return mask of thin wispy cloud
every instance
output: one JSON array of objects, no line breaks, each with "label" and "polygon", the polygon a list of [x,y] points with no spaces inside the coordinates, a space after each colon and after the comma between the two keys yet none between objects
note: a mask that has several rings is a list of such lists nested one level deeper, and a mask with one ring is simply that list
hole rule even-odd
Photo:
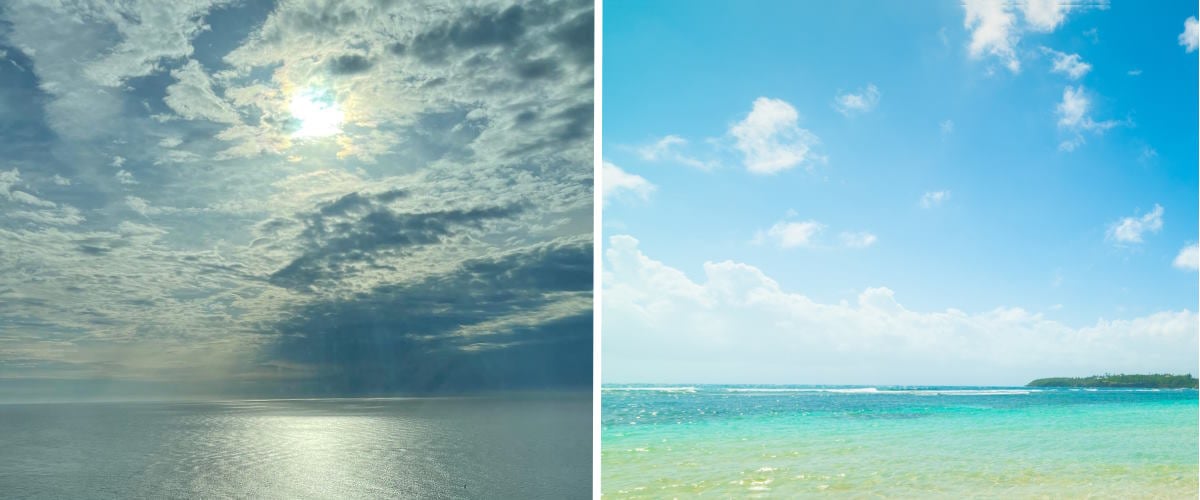
[{"label": "thin wispy cloud", "polygon": [[931,191],[923,194],[919,201],[919,205],[923,208],[928,209],[938,207],[950,199],[951,193],[949,190],[941,190],[939,191]]},{"label": "thin wispy cloud", "polygon": [[667,135],[652,144],[638,148],[637,153],[644,160],[654,162],[670,162],[704,170],[711,169],[714,165],[683,153],[682,149],[689,145],[689,141],[676,135]]},{"label": "thin wispy cloud", "polygon": [[834,104],[835,109],[840,113],[846,116],[852,116],[869,112],[876,108],[881,98],[881,94],[877,87],[873,84],[868,84],[865,88],[861,89],[856,92],[848,92],[839,94],[835,97]]},{"label": "thin wispy cloud", "polygon": [[603,162],[601,183],[603,197],[606,204],[611,199],[626,197],[631,197],[642,200],[646,200],[657,189],[655,185],[638,175],[629,173],[609,162]]},{"label": "thin wispy cloud", "polygon": [[827,226],[814,220],[804,221],[782,221],[778,222],[768,229],[757,233],[753,241],[755,243],[770,243],[782,249],[789,249],[810,246],[815,243],[815,237]]},{"label": "thin wispy cloud", "polygon": [[878,240],[877,236],[871,233],[863,231],[864,232],[843,232],[839,234],[839,238],[844,246],[851,248],[866,248],[875,244]]},{"label": "thin wispy cloud", "polygon": [[1156,203],[1151,211],[1139,216],[1124,217],[1110,224],[1107,234],[1108,238],[1118,243],[1131,244],[1142,243],[1144,235],[1158,232],[1162,229],[1164,208]]},{"label": "thin wispy cloud", "polygon": [[1058,118],[1057,124],[1060,130],[1067,131],[1071,135],[1060,143],[1059,149],[1068,152],[1073,151],[1085,143],[1083,132],[1089,132],[1095,134],[1101,134],[1107,130],[1117,126],[1120,122],[1113,120],[1096,121],[1091,115],[1092,107],[1092,102],[1082,86],[1066,86],[1063,92],[1062,99],[1054,109]]}]

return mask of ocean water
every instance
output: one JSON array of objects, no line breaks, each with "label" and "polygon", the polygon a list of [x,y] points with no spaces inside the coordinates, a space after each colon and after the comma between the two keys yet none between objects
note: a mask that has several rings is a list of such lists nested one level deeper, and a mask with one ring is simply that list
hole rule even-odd
[{"label": "ocean water", "polygon": [[853,497],[1124,498],[1197,498],[1200,454],[1197,390],[1109,390],[952,387],[873,388],[750,386],[605,386],[602,396],[601,488],[605,498],[661,498],[703,496],[717,498],[794,497],[821,493]]},{"label": "ocean water", "polygon": [[0,498],[112,498],[127,499],[192,498],[591,498],[591,396],[585,393],[496,398],[285,400],[188,403],[0,404]]}]

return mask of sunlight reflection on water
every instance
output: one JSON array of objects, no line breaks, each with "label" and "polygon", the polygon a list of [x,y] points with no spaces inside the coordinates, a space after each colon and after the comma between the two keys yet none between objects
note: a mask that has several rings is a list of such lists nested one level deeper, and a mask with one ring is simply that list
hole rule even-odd
[{"label": "sunlight reflection on water", "polygon": [[523,497],[582,498],[590,496],[590,402],[585,396],[515,400],[493,399],[327,400],[228,403],[168,403],[0,405],[0,419],[6,431],[0,441],[0,486],[7,496],[53,498],[113,497],[128,498],[199,497],[211,498],[244,497],[264,498]]}]

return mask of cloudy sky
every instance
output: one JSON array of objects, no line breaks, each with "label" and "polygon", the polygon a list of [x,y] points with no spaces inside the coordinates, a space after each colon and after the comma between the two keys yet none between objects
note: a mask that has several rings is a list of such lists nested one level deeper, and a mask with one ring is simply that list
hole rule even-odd
[{"label": "cloudy sky", "polygon": [[593,16],[590,1],[474,2],[180,0],[127,2],[15,0],[0,4],[0,398],[149,394],[202,395],[328,395],[589,386],[591,373]]},{"label": "cloudy sky", "polygon": [[901,384],[1024,384],[1032,378],[1118,372],[1193,372],[1197,369],[1197,15],[1195,2],[862,2],[606,2],[604,29],[604,187],[603,371],[605,382]]}]

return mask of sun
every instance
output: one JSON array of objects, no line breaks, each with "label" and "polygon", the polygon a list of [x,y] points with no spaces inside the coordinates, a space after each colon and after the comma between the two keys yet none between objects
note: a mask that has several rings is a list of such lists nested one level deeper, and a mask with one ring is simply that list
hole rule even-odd
[{"label": "sun", "polygon": [[306,89],[295,93],[289,105],[289,110],[292,116],[300,122],[300,127],[291,135],[298,138],[317,137],[324,137],[340,133],[343,120],[343,114],[330,94],[310,89]]}]

